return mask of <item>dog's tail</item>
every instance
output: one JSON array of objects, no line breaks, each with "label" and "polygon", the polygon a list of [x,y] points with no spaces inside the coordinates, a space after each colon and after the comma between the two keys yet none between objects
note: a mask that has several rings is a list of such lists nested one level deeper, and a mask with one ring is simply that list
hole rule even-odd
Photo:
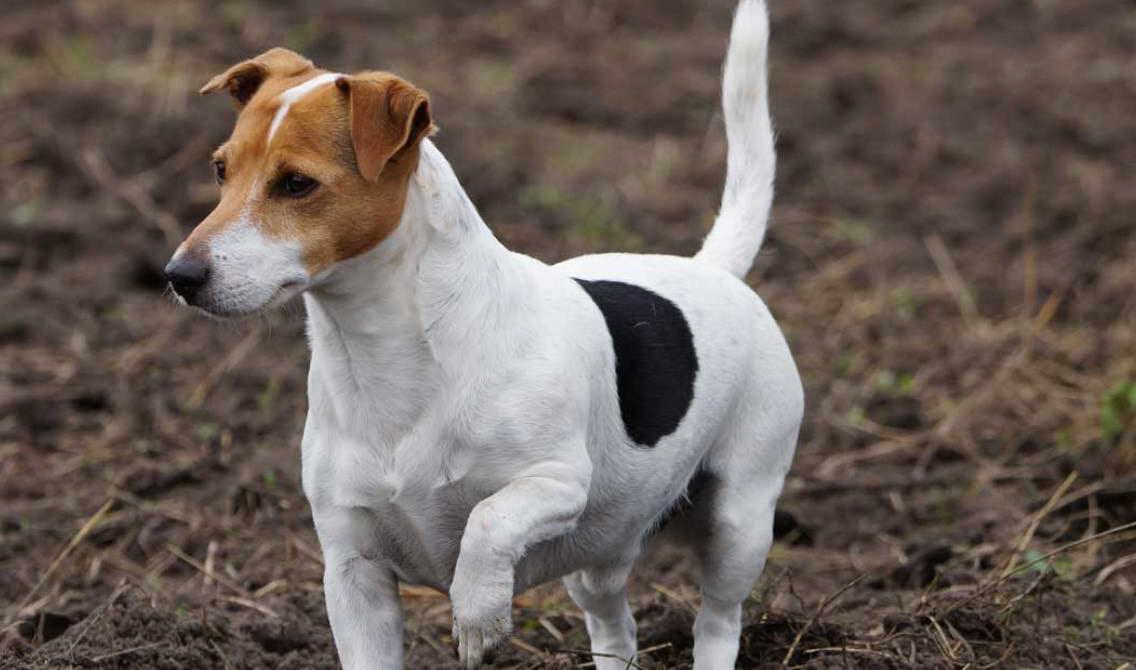
[{"label": "dog's tail", "polygon": [[742,0],[736,11],[724,68],[723,87],[723,106],[728,145],[726,182],[720,212],[696,259],[721,267],[743,278],[751,267],[764,238],[772,201],[775,166],[774,140],[768,105],[767,86],[767,50],[769,25],[765,0]]}]

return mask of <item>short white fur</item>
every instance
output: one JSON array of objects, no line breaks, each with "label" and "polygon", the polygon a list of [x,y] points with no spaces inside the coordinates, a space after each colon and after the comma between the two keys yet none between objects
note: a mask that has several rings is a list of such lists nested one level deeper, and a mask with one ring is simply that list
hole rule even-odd
[{"label": "short white fur", "polygon": [[744,1],[737,8],[724,69],[723,86],[723,106],[728,144],[726,181],[720,213],[702,248],[695,258],[726,269],[739,277],[748,272],[763,241],[774,193],[775,154],[773,130],[768,108],[767,77],[768,16],[764,2]]},{"label": "short white fur", "polygon": [[[401,669],[404,626],[398,583],[425,584],[449,593],[453,604],[453,632],[464,667],[478,668],[487,650],[510,634],[513,594],[559,577],[582,610],[599,670],[623,670],[636,658],[636,625],[627,600],[626,579],[649,534],[682,497],[697,470],[713,480],[713,496],[700,513],[702,534],[693,545],[702,560],[701,604],[694,626],[694,670],[724,670],[736,664],[743,603],[764,565],[772,540],[773,511],[792,460],[803,411],[802,385],[787,344],[764,303],[740,278],[747,272],[762,241],[771,200],[774,160],[765,84],[766,10],[762,0],[743,0],[737,12],[725,69],[724,106],[730,148],[722,212],[696,258],[621,254],[586,255],[554,266],[508,251],[493,237],[435,144],[424,139],[398,228],[374,249],[304,281],[310,345],[309,406],[302,444],[303,482],[324,556],[326,605],[341,664],[349,670]],[[573,278],[616,280],[645,287],[677,305],[688,322],[699,364],[692,403],[676,429],[649,449],[631,443],[621,419],[612,340],[601,312]],[[287,282],[297,250],[268,243],[242,227],[212,244],[214,262],[224,255],[226,283],[249,280],[257,293],[228,299],[243,308],[271,302],[269,282]]]}]

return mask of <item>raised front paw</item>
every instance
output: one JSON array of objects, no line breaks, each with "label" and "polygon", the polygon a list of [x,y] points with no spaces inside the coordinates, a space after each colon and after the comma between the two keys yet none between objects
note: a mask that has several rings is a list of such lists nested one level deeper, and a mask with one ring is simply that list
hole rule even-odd
[{"label": "raised front paw", "polygon": [[513,587],[512,580],[490,580],[482,578],[477,584],[456,579],[451,590],[451,598],[453,605],[453,637],[457,643],[460,662],[468,670],[475,670],[481,666],[487,654],[512,632],[512,599]]}]

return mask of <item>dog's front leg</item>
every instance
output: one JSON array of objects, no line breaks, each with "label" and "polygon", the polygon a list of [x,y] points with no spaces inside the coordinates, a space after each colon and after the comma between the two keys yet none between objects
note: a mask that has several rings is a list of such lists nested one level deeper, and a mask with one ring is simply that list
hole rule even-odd
[{"label": "dog's front leg", "polygon": [[346,670],[401,670],[403,657],[403,614],[398,591],[398,581],[390,568],[373,558],[373,529],[360,510],[338,510],[333,512],[315,515],[316,525],[324,555],[324,584],[326,607],[341,665]]},{"label": "dog's front leg", "polygon": [[522,476],[479,503],[472,511],[465,527],[450,593],[453,605],[454,631],[462,664],[470,670],[480,667],[484,654],[512,631],[511,608],[514,591],[514,567],[527,548],[538,542],[558,536],[572,529],[585,506],[590,478],[590,467],[576,468],[564,466],[559,473]]}]

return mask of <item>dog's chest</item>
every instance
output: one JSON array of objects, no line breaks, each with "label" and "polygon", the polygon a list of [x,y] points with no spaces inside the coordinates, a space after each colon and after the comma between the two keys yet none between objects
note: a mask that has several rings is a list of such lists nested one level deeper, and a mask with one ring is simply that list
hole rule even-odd
[{"label": "dog's chest", "polygon": [[372,444],[346,431],[331,429],[310,418],[304,441],[304,485],[319,525],[321,516],[353,509],[353,518],[363,520],[349,530],[353,535],[365,535],[368,555],[389,565],[403,581],[447,588],[452,575],[465,525],[471,510],[492,486],[481,473],[468,470],[455,472],[453,468],[454,453],[463,449],[440,443],[437,435],[430,438],[431,448],[424,448],[414,437],[393,448]]}]

